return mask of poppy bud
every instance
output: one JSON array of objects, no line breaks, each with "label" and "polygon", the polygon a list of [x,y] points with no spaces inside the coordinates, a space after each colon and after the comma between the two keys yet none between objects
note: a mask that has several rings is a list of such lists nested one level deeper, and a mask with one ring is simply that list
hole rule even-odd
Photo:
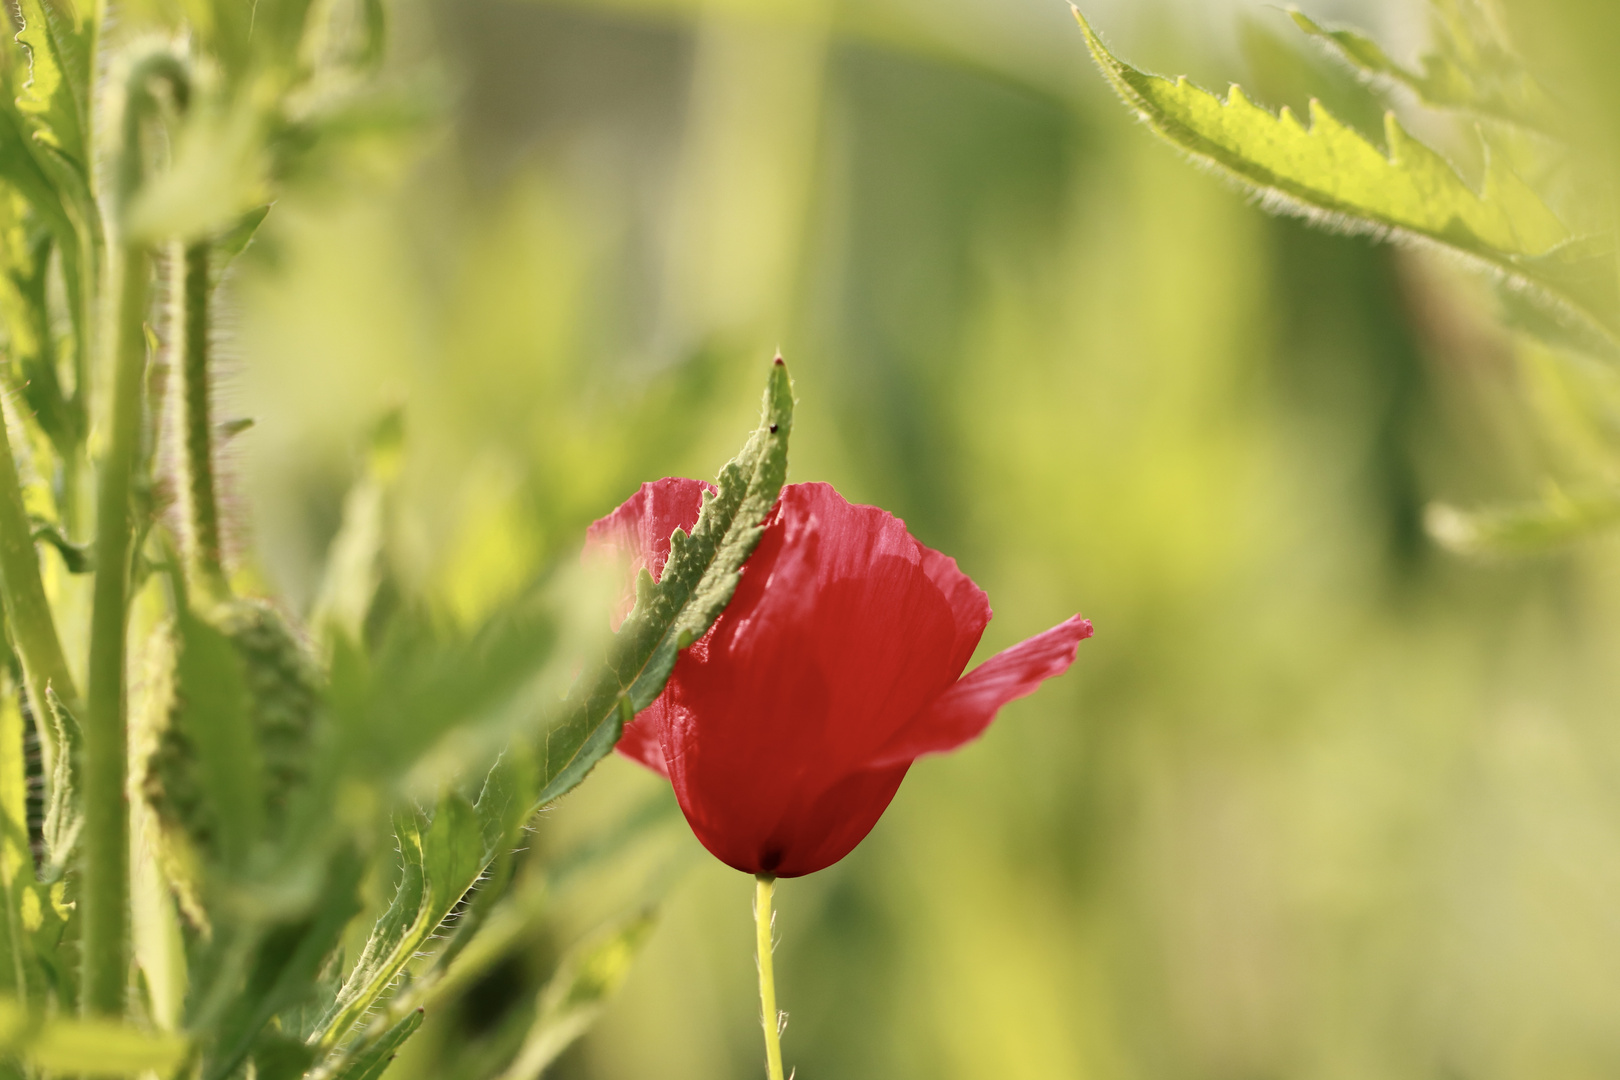
[{"label": "poppy bud", "polygon": [[[792,878],[836,863],[865,837],[887,807],[915,757],[951,750],[983,733],[1001,706],[1066,670],[1092,626],[1078,615],[1003,652],[961,677],[992,613],[985,595],[949,558],[917,542],[899,519],[879,508],[849,504],[827,484],[795,484],[784,488],[730,603],[706,635],[682,653],[662,694],[627,727],[617,749],[670,779],[686,818],[700,841],[721,861],[748,873]],[[613,550],[629,559],[631,576],[643,567],[658,578],[668,557],[671,532],[695,524],[707,485],[695,480],[667,479],[649,484],[588,532],[587,551]]]},{"label": "poppy bud", "polygon": [[[206,612],[202,617],[229,641],[242,665],[243,688],[247,693],[249,719],[265,776],[264,822],[271,837],[280,834],[290,794],[306,781],[314,720],[320,700],[320,672],[295,628],[270,604],[250,599],[232,599]],[[187,692],[174,667],[180,646],[170,625],[154,662],[150,689],[154,746],[146,763],[141,786],[160,826],[165,868],[192,914],[202,911],[194,902],[196,861],[216,858],[218,810],[209,800],[196,765],[197,751],[178,716]]]}]

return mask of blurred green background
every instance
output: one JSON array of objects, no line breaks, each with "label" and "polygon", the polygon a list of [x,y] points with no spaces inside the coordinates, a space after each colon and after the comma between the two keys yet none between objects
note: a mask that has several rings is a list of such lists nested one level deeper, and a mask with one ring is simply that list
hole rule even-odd
[{"label": "blurred green background", "polygon": [[[1620,1067],[1620,559],[1607,540],[1532,561],[1471,563],[1437,551],[1422,531],[1425,505],[1525,496],[1564,454],[1537,415],[1559,405],[1544,360],[1498,330],[1481,284],[1444,261],[1271,218],[1137,127],[1094,72],[1067,7],[1056,0],[441,0],[396,11],[395,76],[432,88],[437,118],[414,139],[383,144],[277,207],[232,284],[236,328],[227,408],[257,419],[231,459],[239,544],[257,543],[266,579],[307,603],[366,428],[399,403],[410,434],[396,534],[401,569],[470,621],[516,584],[575,555],[585,525],[657,475],[712,475],[751,425],[765,364],[780,346],[801,396],[790,475],[893,510],[987,589],[996,610],[980,658],[1082,610],[1098,628],[1069,675],[1009,709],[979,744],[917,765],[871,838],[837,867],[778,888],[786,1058],[802,1078],[1453,1078],[1613,1076]],[[747,879],[702,852],[658,779],[616,758],[535,827],[536,846],[556,846],[626,812],[658,819],[621,873],[599,875],[558,900],[558,917],[581,931],[627,904],[662,896],[660,925],[604,1019],[552,1075],[709,1080],[762,1075]],[[1297,38],[1284,14],[1257,1],[1096,0],[1086,12],[1122,57],[1219,87],[1232,78],[1273,107],[1321,94],[1340,115],[1376,133],[1381,105]],[[436,1019],[389,1076],[431,1076],[476,1041],[504,1000],[497,980],[467,1016]],[[1398,53],[1422,42],[1421,3],[1306,5],[1377,32]]]}]

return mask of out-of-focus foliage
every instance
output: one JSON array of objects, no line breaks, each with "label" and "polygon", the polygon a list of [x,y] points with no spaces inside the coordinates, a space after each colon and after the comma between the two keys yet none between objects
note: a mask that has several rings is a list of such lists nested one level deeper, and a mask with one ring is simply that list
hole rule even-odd
[{"label": "out-of-focus foliage", "polygon": [[[397,405],[352,441],[364,448],[316,573],[319,588],[290,596],[266,579],[235,527],[224,445],[253,423],[218,415],[221,356],[235,348],[228,298],[240,255],[276,278],[275,205],[354,199],[412,159],[431,130],[435,82],[408,49],[388,45],[390,15],[377,0],[230,0],[81,7],[65,0],[22,0],[3,16],[14,35],[0,50],[0,380],[0,581],[6,646],[0,671],[0,1075],[376,1078],[430,1015],[449,1014],[515,963],[531,941],[556,931],[545,906],[578,874],[628,866],[623,855],[667,814],[629,813],[587,842],[531,855],[521,845],[530,819],[585,780],[637,708],[658,697],[679,648],[702,636],[727,603],[786,474],[794,392],[782,359],[769,368],[763,417],[657,582],[638,582],[635,610],[610,634],[612,584],[557,552],[479,586],[474,599],[409,571],[396,524],[408,427]],[[593,897],[595,925],[573,953],[524,974],[533,1005],[508,1038],[461,1062],[467,1077],[537,1075],[596,1018],[646,936],[663,878],[618,905]],[[691,399],[650,406],[626,388],[606,408],[676,425],[695,410]],[[594,430],[570,443],[580,475],[616,456],[611,439]],[[481,574],[490,563],[475,552],[443,564]]]},{"label": "out-of-focus foliage", "polygon": [[[296,598],[318,594],[320,554],[338,526],[351,448],[368,417],[404,401],[411,425],[395,503],[396,572],[472,625],[536,568],[573,560],[582,528],[656,474],[707,475],[751,417],[754,365],[779,344],[800,386],[792,480],[830,480],[851,497],[889,507],[986,586],[996,610],[986,652],[1080,608],[1097,623],[1094,649],[1065,681],[1009,710],[975,749],[915,766],[887,817],[853,856],[820,876],[781,884],[778,965],[787,1055],[802,1077],[1596,1076],[1619,1058],[1620,938],[1609,914],[1619,867],[1615,546],[1602,532],[1527,560],[1455,559],[1425,533],[1429,505],[1597,507],[1614,485],[1614,367],[1508,328],[1548,326],[1543,311],[1424,251],[1323,234],[1258,209],[1133,125],[1094,69],[1069,11],[1049,4],[457,0],[417,14],[405,55],[442,61],[457,98],[435,144],[408,161],[377,155],[365,199],[332,190],[282,200],[234,280],[243,364],[227,391],[258,423],[232,443],[233,468],[268,577]],[[567,944],[678,881],[620,994],[549,1076],[712,1078],[760,1075],[746,881],[697,849],[658,779],[614,759],[536,824],[526,843],[554,866],[641,821],[621,856],[578,873],[522,871],[524,904],[483,916],[519,947],[455,985],[392,1063],[391,1078],[465,1076],[525,1043]],[[1306,117],[1311,96],[1380,151],[1386,103],[1478,193],[1485,173],[1471,113],[1451,121],[1352,69],[1268,5],[1100,4],[1085,13],[1110,50],[1140,68],[1240,78],[1253,103]],[[1604,5],[1526,4],[1504,11],[1509,38],[1583,131],[1605,128]],[[1303,4],[1320,27],[1359,26],[1409,73],[1448,49],[1416,5]],[[1492,146],[1573,233],[1606,225],[1567,215],[1584,197],[1528,167],[1539,134],[1492,128]],[[1565,134],[1578,157],[1603,165],[1602,139]]]},{"label": "out-of-focus foliage", "polygon": [[[1437,48],[1422,57],[1422,75],[1399,64],[1373,40],[1353,29],[1325,27],[1297,10],[1290,12],[1298,28],[1324,41],[1360,75],[1413,90],[1424,105],[1476,117],[1484,174],[1477,193],[1447,160],[1407,133],[1392,110],[1384,113],[1385,149],[1378,149],[1311,98],[1308,129],[1284,105],[1276,115],[1251,103],[1234,84],[1224,102],[1181,78],[1174,83],[1135,69],[1110,53],[1080,13],[1076,13],[1093,57],[1125,102],[1167,140],[1256,190],[1266,202],[1343,230],[1368,230],[1431,243],[1477,261],[1499,276],[1508,318],[1522,334],[1558,352],[1614,360],[1620,315],[1620,232],[1605,193],[1617,182],[1613,160],[1602,150],[1603,139],[1578,120],[1603,92],[1571,86],[1567,105],[1550,95],[1516,50],[1504,12],[1491,0],[1433,0],[1431,21]],[[1458,550],[1508,552],[1555,544],[1611,524],[1614,494],[1602,491],[1573,501],[1555,491],[1544,504],[1504,508],[1472,516],[1440,504],[1429,517],[1434,536]],[[1551,430],[1581,426],[1552,420]],[[1613,459],[1613,449],[1591,456]]]}]

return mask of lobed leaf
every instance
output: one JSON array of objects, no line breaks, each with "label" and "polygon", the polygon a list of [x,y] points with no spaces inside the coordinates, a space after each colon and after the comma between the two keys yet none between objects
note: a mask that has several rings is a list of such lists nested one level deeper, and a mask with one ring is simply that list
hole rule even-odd
[{"label": "lobed leaf", "polygon": [[379,1039],[349,1061],[335,1076],[335,1080],[378,1080],[393,1060],[398,1050],[421,1025],[424,1015],[423,1009],[414,1009],[394,1025]]},{"label": "lobed leaf", "polygon": [[1531,189],[1496,158],[1488,164],[1483,192],[1476,193],[1440,155],[1410,136],[1392,114],[1386,114],[1387,155],[1312,100],[1309,129],[1286,106],[1276,115],[1250,102],[1238,86],[1232,86],[1225,101],[1183,79],[1174,81],[1143,73],[1111,55],[1082,17],[1080,23],[1095,61],[1123,99],[1161,136],[1246,182],[1300,208],[1417,235],[1492,258],[1543,255],[1570,237],[1567,230]]},{"label": "lobed leaf", "polygon": [[53,687],[46,691],[48,714],[59,752],[55,756],[48,800],[42,828],[46,859],[40,877],[44,883],[53,883],[61,879],[71,861],[84,825],[84,817],[77,791],[77,767],[74,748],[78,745],[80,732],[78,720],[56,694]]},{"label": "lobed leaf", "polygon": [[[230,978],[231,964],[219,965],[223,976],[215,979],[213,1000],[225,1004],[217,1019],[204,1010],[192,1018],[193,1028],[214,1031],[213,1047],[202,1073],[204,1080],[223,1080],[234,1072],[252,1049],[272,1017],[308,999],[324,964],[340,941],[344,928],[360,908],[358,891],[364,865],[352,851],[344,851],[333,861],[318,902],[304,918],[270,928],[268,932],[249,931],[253,959],[242,986]],[[227,954],[233,952],[228,941],[218,950]]]},{"label": "lobed leaf", "polygon": [[379,921],[312,1042],[327,1050],[340,1040],[390,986],[476,880],[494,854],[486,846],[486,821],[465,798],[453,792],[445,794],[429,822],[419,814],[402,815],[396,830],[404,860],[404,872],[392,904]]},{"label": "lobed leaf", "polygon": [[626,719],[658,698],[680,651],[704,635],[735,592],[743,564],[763,533],[764,523],[786,479],[788,438],[791,432],[793,405],[791,379],[780,357],[773,365],[764,397],[762,421],[737,457],[720,471],[715,495],[707,496],[690,536],[676,529],[661,580],[655,583],[644,572],[637,584],[637,604],[616,633],[601,664],[578,681],[545,735],[541,760],[546,783],[538,800],[544,805],[569,791],[616,742]]},{"label": "lobed leaf", "polygon": [[88,341],[88,314],[86,302],[94,283],[89,281],[100,242],[100,214],[92,193],[91,152],[87,144],[92,83],[89,38],[93,31],[80,5],[47,3],[43,0],[19,0],[17,10],[23,25],[16,39],[27,48],[30,75],[15,103],[7,101],[0,114],[0,174],[11,180],[53,229],[58,244],[76,341]]},{"label": "lobed leaf", "polygon": [[77,235],[56,179],[41,164],[25,118],[12,102],[0,100],[0,179],[9,183],[50,226],[64,244],[77,243]]},{"label": "lobed leaf", "polygon": [[29,204],[6,185],[0,183],[0,319],[7,331],[13,383],[27,402],[36,422],[60,455],[69,456],[77,445],[79,425],[58,375],[56,343],[47,296],[48,268],[55,238],[38,212],[29,213]]},{"label": "lobed leaf", "polygon": [[43,0],[17,0],[17,10],[23,24],[15,39],[26,48],[29,58],[29,76],[16,105],[29,118],[36,139],[67,160],[78,173],[88,176],[86,138],[90,85],[86,20],[67,13],[75,10],[72,4],[48,9]]},{"label": "lobed leaf", "polygon": [[1251,103],[1235,84],[1224,100],[1181,79],[1173,81],[1139,71],[1110,54],[1082,15],[1075,12],[1095,62],[1124,101],[1156,132],[1176,146],[1258,192],[1270,208],[1317,218],[1339,227],[1432,242],[1489,265],[1560,323],[1580,322],[1603,338],[1620,339],[1620,285],[1613,263],[1590,257],[1606,240],[1573,236],[1541,199],[1487,144],[1483,189],[1476,192],[1443,157],[1408,134],[1392,113],[1386,114],[1387,155],[1312,99],[1308,129],[1285,107],[1276,115]]},{"label": "lobed leaf", "polygon": [[[608,653],[548,718],[539,746],[511,745],[490,771],[475,805],[453,791],[443,795],[430,821],[417,813],[400,818],[396,828],[405,865],[393,902],[379,920],[310,1042],[330,1051],[392,986],[408,964],[501,851],[509,850],[530,812],[574,787],[616,743],[624,723],[659,694],[679,651],[705,633],[730,598],[785,480],[793,401],[788,373],[779,359],[768,379],[761,423],[737,457],[721,471],[717,494],[707,499],[690,537],[677,529],[661,582],[643,581],[639,601],[608,646]],[[517,674],[534,670],[516,662],[494,664],[498,678],[482,678],[474,656],[423,648],[409,618],[397,625],[375,659],[373,670],[345,632],[335,634],[333,666],[334,708],[364,726],[367,713],[387,720],[390,738],[418,748],[426,744],[410,733],[421,724],[441,731],[448,720],[494,705],[517,690]],[[522,645],[526,635],[501,632],[497,623],[496,638],[482,655],[501,655]]]}]

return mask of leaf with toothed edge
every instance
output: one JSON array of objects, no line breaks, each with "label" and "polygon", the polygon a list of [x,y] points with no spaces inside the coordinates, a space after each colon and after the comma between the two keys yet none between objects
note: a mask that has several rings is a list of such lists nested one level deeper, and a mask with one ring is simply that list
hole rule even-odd
[{"label": "leaf with toothed edge", "polygon": [[[79,808],[74,754],[70,749],[56,755],[43,826],[46,860],[40,874],[41,883],[55,883],[63,876],[71,860],[84,824],[83,812]],[[47,710],[55,735],[57,747],[71,748],[77,746],[80,730],[78,720],[56,694],[52,687],[46,690]]]},{"label": "leaf with toothed edge", "polygon": [[1183,149],[1300,208],[1349,218],[1376,228],[1404,231],[1495,258],[1542,255],[1569,237],[1567,230],[1524,182],[1495,159],[1488,166],[1483,194],[1474,192],[1442,157],[1407,134],[1392,114],[1385,114],[1388,156],[1312,100],[1308,129],[1286,107],[1275,115],[1249,101],[1240,88],[1232,86],[1225,101],[1183,79],[1173,81],[1139,71],[1110,54],[1084,19],[1076,14],[1094,58],[1116,91],[1155,131]]},{"label": "leaf with toothed edge", "polygon": [[[223,1080],[233,1074],[261,1038],[272,1018],[308,997],[324,963],[341,938],[344,928],[360,908],[359,888],[365,864],[351,849],[332,861],[320,899],[303,919],[274,926],[258,938],[244,988],[225,986],[224,997],[229,1002],[215,1022],[201,1026],[212,1027],[214,1044],[200,1069],[201,1080]],[[199,1002],[215,995],[198,993]]]},{"label": "leaf with toothed edge", "polygon": [[389,1066],[398,1050],[422,1024],[424,1014],[422,1009],[416,1009],[389,1029],[379,1040],[353,1059],[335,1076],[334,1080],[377,1080]]},{"label": "leaf with toothed edge", "polygon": [[403,877],[390,908],[379,921],[322,1024],[317,1045],[326,1050],[342,1038],[388,988],[437,929],[489,862],[484,824],[476,808],[464,797],[451,791],[441,798],[430,822],[418,814],[403,815],[396,830],[405,864]]},{"label": "leaf with toothed edge", "polygon": [[792,420],[792,387],[784,364],[778,359],[771,369],[761,423],[738,456],[721,471],[717,493],[708,497],[690,535],[677,529],[660,583],[645,575],[639,585],[637,603],[613,639],[600,665],[578,681],[537,744],[511,745],[492,768],[475,805],[453,792],[443,797],[430,822],[421,814],[404,815],[395,826],[405,868],[392,904],[378,920],[363,951],[310,1039],[312,1044],[331,1051],[378,1000],[387,995],[403,969],[503,848],[509,849],[528,814],[576,786],[617,741],[625,723],[659,694],[681,648],[702,637],[734,593],[743,564],[756,545],[786,477],[786,448]]},{"label": "leaf with toothed edge", "polygon": [[1312,100],[1308,128],[1287,107],[1274,114],[1250,102],[1235,84],[1224,100],[1181,79],[1173,81],[1136,70],[1110,53],[1077,9],[1076,16],[1096,64],[1120,96],[1159,136],[1259,193],[1270,209],[1318,218],[1338,228],[1430,242],[1488,265],[1561,321],[1582,321],[1608,338],[1620,338],[1620,292],[1611,266],[1596,268],[1583,254],[1596,241],[1573,236],[1528,184],[1484,143],[1486,163],[1482,189],[1476,192],[1443,157],[1407,133],[1392,113],[1386,115],[1387,154]]},{"label": "leaf with toothed edge", "polygon": [[579,679],[544,736],[542,759],[544,783],[538,802],[549,803],[575,786],[617,741],[625,722],[659,696],[681,650],[702,637],[730,599],[740,578],[742,566],[757,544],[786,477],[793,408],[792,385],[780,356],[773,365],[765,393],[761,423],[739,454],[719,472],[716,493],[704,497],[702,511],[690,534],[678,529],[672,534],[670,556],[657,583],[643,570],[637,581],[635,606],[613,638],[607,655],[594,671]]},{"label": "leaf with toothed edge", "polygon": [[35,139],[69,160],[80,173],[87,173],[85,138],[91,78],[87,66],[87,31],[82,20],[73,20],[60,9],[50,11],[42,0],[19,0],[17,10],[23,24],[15,39],[27,49],[30,75],[17,102],[19,110],[29,119]]}]

